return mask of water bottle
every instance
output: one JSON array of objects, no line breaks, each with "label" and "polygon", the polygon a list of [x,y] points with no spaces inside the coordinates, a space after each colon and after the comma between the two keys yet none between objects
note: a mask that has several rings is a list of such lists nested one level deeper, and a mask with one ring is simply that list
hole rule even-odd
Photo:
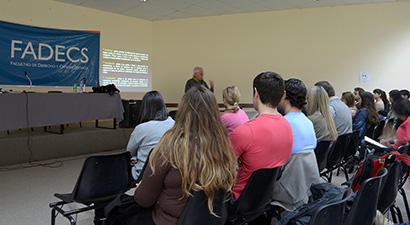
[{"label": "water bottle", "polygon": [[82,87],[84,94],[86,91],[86,79],[84,76],[83,81],[83,87]]},{"label": "water bottle", "polygon": [[80,93],[83,93],[84,83],[84,82],[82,79],[80,82]]},{"label": "water bottle", "polygon": [[74,82],[73,88],[73,92],[76,93],[77,91],[77,82]]}]

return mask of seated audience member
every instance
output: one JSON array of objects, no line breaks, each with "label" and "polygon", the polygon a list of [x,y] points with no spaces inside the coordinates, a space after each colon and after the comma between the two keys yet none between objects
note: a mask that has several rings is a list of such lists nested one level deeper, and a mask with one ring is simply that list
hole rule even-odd
[{"label": "seated audience member", "polygon": [[378,113],[376,111],[375,107],[373,94],[369,92],[361,92],[358,100],[360,107],[360,109],[357,114],[354,121],[353,126],[353,130],[356,131],[356,130],[360,130],[359,137],[363,136],[367,128],[370,128],[372,125],[377,124],[380,122],[380,117]]},{"label": "seated audience member", "polygon": [[225,88],[222,92],[223,102],[225,106],[226,107],[224,112],[221,117],[222,122],[226,128],[228,132],[228,136],[239,126],[248,121],[249,121],[249,119],[247,115],[239,106],[239,101],[241,96],[239,90],[236,86],[232,86]]},{"label": "seated audience member", "polygon": [[345,103],[349,108],[352,115],[352,118],[354,118],[357,112],[357,108],[355,104],[355,98],[353,94],[354,93],[348,92],[343,92],[342,95],[341,101]]},{"label": "seated audience member", "polygon": [[374,89],[373,91],[374,99],[375,97],[376,110],[380,115],[385,116],[386,116],[390,109],[390,104],[387,98],[386,94],[383,90],[379,89]]},{"label": "seated audience member", "polygon": [[209,211],[213,213],[212,203],[216,190],[220,189],[230,193],[236,179],[237,161],[228,138],[226,130],[221,121],[218,105],[215,97],[207,88],[199,86],[190,89],[182,98],[176,117],[175,126],[166,132],[152,153],[142,179],[135,190],[134,197],[137,204],[143,207],[135,216],[143,224],[156,224],[167,225],[176,224],[192,191],[204,191],[207,197]]},{"label": "seated audience member", "polygon": [[127,151],[129,151],[132,157],[131,161],[133,165],[132,170],[133,179],[137,180],[151,150],[155,147],[166,131],[167,131],[174,126],[174,120],[170,117],[168,117],[168,113],[162,97],[160,93],[156,91],[150,91],[145,94],[142,100],[140,111],[140,118],[139,125],[136,126],[130,137],[127,147]]},{"label": "seated audience member", "polygon": [[394,89],[396,90],[391,90],[389,93],[389,99],[391,103],[391,108],[390,112],[386,115],[388,121],[392,123],[393,123],[394,129],[398,130],[397,129],[400,125],[402,122],[397,116],[395,110],[393,109],[395,103],[400,101],[403,100],[402,95],[399,90],[398,90]]},{"label": "seated audience member", "polygon": [[301,110],[306,104],[306,97],[307,91],[305,86],[301,80],[295,79],[290,79],[285,82],[285,98],[280,102],[280,106],[285,112],[285,117],[291,126],[293,134],[293,143],[292,154],[296,154],[301,152],[314,150],[316,146],[316,137],[313,125],[311,121],[303,114]]},{"label": "seated audience member", "polygon": [[335,124],[330,112],[329,99],[327,94],[325,90],[320,86],[313,86],[308,89],[307,94],[307,112],[308,118],[312,121],[314,128],[316,136],[317,142],[322,141],[335,141],[337,138],[337,133]]},{"label": "seated audience member", "polygon": [[[410,140],[410,118],[409,120],[410,112],[410,101],[399,101],[395,104],[394,104],[393,108],[397,114],[397,116],[400,120],[404,121],[399,127],[397,130],[397,140],[392,148],[396,149],[403,145],[404,144],[409,142]],[[390,148],[392,144],[388,141],[382,138],[381,143],[386,146]]]},{"label": "seated audience member", "polygon": [[410,93],[407,89],[403,89],[401,90],[400,91],[401,95],[402,93],[402,98],[408,100],[409,100]]},{"label": "seated audience member", "polygon": [[281,166],[287,161],[291,153],[292,149],[293,136],[291,127],[286,119],[277,112],[277,107],[284,94],[284,82],[281,76],[273,72],[265,72],[260,74],[254,79],[253,84],[254,93],[253,96],[253,102],[255,110],[259,113],[258,117],[242,125],[233,131],[230,137],[232,145],[239,162],[239,168],[237,180],[233,190],[233,194],[235,202],[239,198],[249,179],[254,171],[265,168],[273,168]]},{"label": "seated audience member", "polygon": [[280,206],[287,211],[292,211],[301,205],[307,203],[310,195],[309,190],[312,183],[320,183],[320,177],[314,152],[317,142],[313,125],[311,121],[303,114],[301,110],[306,103],[306,95],[307,91],[303,82],[297,79],[290,79],[285,82],[285,97],[280,103],[281,108],[285,110],[285,116],[292,128],[293,134],[293,143],[292,152],[290,157],[282,168],[282,174],[278,181],[275,183],[272,204]]},{"label": "seated audience member", "polygon": [[364,89],[360,87],[356,87],[355,89],[354,87],[354,91],[355,103],[357,108],[360,109],[360,103],[359,105],[358,100],[360,97],[360,93],[365,91]]},{"label": "seated audience member", "polygon": [[338,131],[338,136],[351,133],[352,131],[352,118],[350,110],[347,105],[342,102],[336,95],[335,97],[335,92],[332,86],[329,82],[325,81],[320,81],[315,84],[315,86],[319,86],[323,87],[326,91],[328,95],[330,100],[329,101],[330,108],[336,127],[337,133]]}]

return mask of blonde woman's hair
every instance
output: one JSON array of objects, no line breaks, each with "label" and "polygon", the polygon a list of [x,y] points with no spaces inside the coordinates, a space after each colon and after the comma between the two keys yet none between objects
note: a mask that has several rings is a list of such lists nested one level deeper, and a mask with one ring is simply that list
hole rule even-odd
[{"label": "blonde woman's hair", "polygon": [[162,161],[162,166],[168,164],[172,167],[180,171],[182,178],[182,191],[183,195],[181,199],[191,196],[191,191],[204,191],[208,199],[208,207],[211,213],[214,215],[212,203],[217,190],[221,189],[231,193],[234,184],[236,180],[237,162],[235,154],[228,138],[226,129],[222,124],[216,99],[212,93],[206,88],[199,86],[190,89],[183,97],[179,106],[175,121],[174,127],[167,131],[156,147],[153,151],[149,159],[149,165],[155,175],[155,162]]},{"label": "blonde woman's hair", "polygon": [[338,135],[337,132],[335,124],[331,114],[329,103],[329,98],[327,93],[323,87],[319,86],[313,86],[308,89],[307,96],[308,103],[307,116],[311,115],[316,112],[320,112],[323,116],[326,122],[327,127],[330,133],[331,137],[332,140],[336,140]]},{"label": "blonde woman's hair", "polygon": [[239,104],[239,103],[241,96],[238,87],[234,86],[229,86],[222,91],[222,96],[229,105],[231,105],[231,106],[226,108],[225,111],[226,112],[231,112],[235,113],[240,109]]}]

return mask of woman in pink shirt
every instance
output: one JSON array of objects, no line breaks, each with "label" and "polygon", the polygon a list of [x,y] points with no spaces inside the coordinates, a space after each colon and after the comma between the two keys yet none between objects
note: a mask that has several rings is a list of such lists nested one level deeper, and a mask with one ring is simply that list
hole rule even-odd
[{"label": "woman in pink shirt", "polygon": [[[393,109],[396,113],[397,114],[397,118],[403,121],[404,121],[399,127],[397,130],[397,140],[392,148],[396,149],[403,145],[404,144],[409,142],[410,140],[410,117],[409,119],[410,113],[410,101],[404,99],[398,101],[393,104]],[[385,140],[386,139],[382,139],[380,142],[387,147],[391,147],[392,142],[391,144],[390,142]]]},{"label": "woman in pink shirt", "polygon": [[225,106],[226,107],[224,112],[221,117],[222,122],[223,124],[226,128],[228,132],[228,136],[230,136],[233,131],[238,127],[248,121],[249,121],[249,119],[247,115],[239,106],[239,101],[241,96],[238,87],[234,86],[229,86],[222,91],[223,102]]}]

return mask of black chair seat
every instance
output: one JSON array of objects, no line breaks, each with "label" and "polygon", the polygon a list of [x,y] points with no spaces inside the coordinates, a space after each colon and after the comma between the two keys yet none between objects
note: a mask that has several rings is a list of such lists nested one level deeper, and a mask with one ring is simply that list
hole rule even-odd
[{"label": "black chair seat", "polygon": [[362,183],[348,214],[346,219],[344,223],[346,225],[372,225],[374,219],[376,215],[376,210],[380,194],[380,189],[382,181],[386,176],[388,172],[386,168],[382,168],[379,172],[378,176],[367,179]]},{"label": "black chair seat", "polygon": [[195,191],[193,194],[188,200],[181,215],[178,220],[177,225],[183,225],[187,224],[198,225],[206,225],[210,224],[215,225],[224,225],[227,219],[227,203],[226,199],[227,195],[225,191],[219,189],[215,194],[213,202],[213,212],[215,215],[211,214],[208,207],[208,200],[206,194],[202,191]]},{"label": "black chair seat", "polygon": [[[329,152],[326,165],[326,170],[319,174],[329,182],[331,182],[333,173],[333,171],[341,167],[343,162],[344,156],[349,144],[351,138],[351,134],[343,134],[345,135],[340,135]],[[345,171],[346,180],[348,180],[348,176],[346,172]]]},{"label": "black chair seat", "polygon": [[254,172],[253,173],[245,187],[240,196],[233,206],[232,205],[229,211],[229,215],[227,224],[246,224],[252,221],[262,214],[267,212],[271,210],[270,202],[272,201],[274,184],[275,183],[281,167],[275,167],[277,168],[265,169],[261,169]]},{"label": "black chair seat", "polygon": [[339,225],[343,223],[345,208],[346,208],[346,204],[348,200],[351,196],[353,192],[349,187],[344,194],[343,198],[341,201],[329,204],[324,205],[317,208],[313,213],[311,217],[308,225],[328,225],[330,224],[335,225]]},{"label": "black chair seat", "polygon": [[316,158],[318,166],[319,172],[321,172],[326,167],[327,159],[329,153],[331,141],[319,141],[314,151],[315,153]]},{"label": "black chair seat", "polygon": [[402,165],[401,167],[401,162],[393,162],[388,168],[388,173],[382,184],[382,187],[379,200],[378,202],[377,209],[384,214],[394,203],[398,193],[398,188],[401,171]]},{"label": "black chair seat", "polygon": [[[73,197],[72,193],[63,194],[55,193],[54,196],[58,198],[67,203],[69,203],[73,202]],[[88,205],[87,203],[86,205]]]},{"label": "black chair seat", "polygon": [[[91,156],[86,159],[84,163],[76,184],[72,192],[67,194],[61,194],[57,193],[53,195],[63,201],[50,203],[52,210],[51,224],[54,225],[56,216],[57,216],[56,211],[60,213],[68,219],[72,225],[77,223],[71,215],[90,210],[102,208],[112,200],[119,194],[125,192],[130,186],[132,178],[130,166],[130,152],[124,152],[119,154]],[[67,211],[63,209],[64,204],[76,202],[86,205],[87,207],[80,208]]]}]

